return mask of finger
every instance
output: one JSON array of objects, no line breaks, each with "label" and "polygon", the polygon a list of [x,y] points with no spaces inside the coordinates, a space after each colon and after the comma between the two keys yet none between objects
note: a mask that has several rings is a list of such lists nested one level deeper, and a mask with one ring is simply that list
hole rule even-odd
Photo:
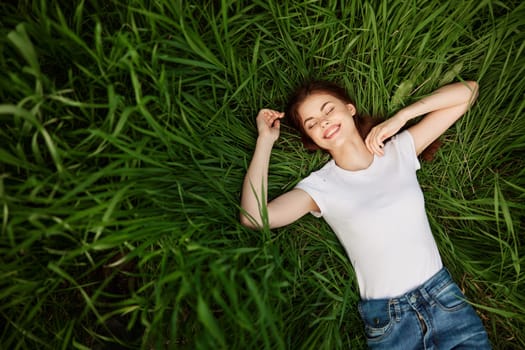
[{"label": "finger", "polygon": [[377,155],[381,155],[381,151],[379,147],[376,143],[372,142],[371,141],[368,148],[371,153]]},{"label": "finger", "polygon": [[385,147],[383,140],[384,142],[384,137],[380,137],[378,141],[379,152],[381,156],[384,155],[384,145]]},{"label": "finger", "polygon": [[384,142],[382,142],[386,139],[385,134],[386,132],[382,129],[376,129],[371,140],[371,144],[372,144],[378,149],[382,152],[382,148],[384,147]]},{"label": "finger", "polygon": [[380,156],[383,156],[384,154],[384,145],[380,144],[382,145],[379,145],[379,149],[378,151]]},{"label": "finger", "polygon": [[371,130],[367,136],[366,141],[366,145],[367,147],[371,153],[376,153],[375,142],[376,137],[376,133],[377,129],[375,128]]},{"label": "finger", "polygon": [[378,144],[374,144],[373,146],[374,150],[374,153],[379,156],[382,156],[383,154],[382,150]]},{"label": "finger", "polygon": [[279,116],[278,114],[276,115],[272,115],[269,119],[268,121],[271,126],[274,126],[277,121],[279,121]]},{"label": "finger", "polygon": [[384,155],[384,153],[383,149],[384,145],[382,141],[381,142],[381,137],[378,135],[374,141],[374,145],[376,150],[376,154],[380,155],[380,156]]},{"label": "finger", "polygon": [[380,156],[384,155],[383,149],[382,149],[384,145],[383,144],[380,140],[380,138],[378,135],[377,129],[372,131],[367,138],[367,147],[371,153]]},{"label": "finger", "polygon": [[273,111],[273,117],[276,119],[280,119],[284,117],[284,113],[283,112]]},{"label": "finger", "polygon": [[273,119],[278,118],[279,114],[279,113],[273,110],[269,110],[267,116],[269,119]]},{"label": "finger", "polygon": [[377,145],[380,149],[382,153],[383,152],[384,144],[383,139],[382,137],[378,137],[377,140]]},{"label": "finger", "polygon": [[265,111],[265,116],[267,119],[282,118],[284,115],[284,113],[269,109]]}]

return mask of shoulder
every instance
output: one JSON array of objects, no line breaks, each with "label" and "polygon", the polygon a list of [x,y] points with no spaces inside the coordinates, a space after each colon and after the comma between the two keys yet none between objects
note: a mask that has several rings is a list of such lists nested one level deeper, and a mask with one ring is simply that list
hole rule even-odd
[{"label": "shoulder", "polygon": [[316,209],[311,210],[312,214],[317,217],[321,217],[323,212],[322,208],[325,207],[326,198],[332,193],[335,171],[335,160],[331,160],[318,170],[312,172],[297,184],[294,189],[302,190],[304,192],[312,199],[315,204]]},{"label": "shoulder", "polygon": [[319,187],[328,182],[333,178],[335,163],[333,159],[329,161],[319,169],[310,173],[310,174],[301,180],[295,187],[305,190],[307,188],[314,188]]},{"label": "shoulder", "polygon": [[415,146],[413,137],[409,131],[410,130],[405,130],[395,135],[389,140],[385,146],[385,150],[388,150],[388,148],[392,148],[402,152],[415,153]]},{"label": "shoulder", "polygon": [[399,146],[409,145],[412,144],[413,146],[414,141],[412,136],[409,131],[410,130],[403,130],[397,134],[392,137],[391,142]]},{"label": "shoulder", "polygon": [[[405,162],[410,163],[417,171],[420,167],[420,164],[417,158],[417,156],[414,139],[409,130],[405,130],[392,137],[391,141],[389,142],[390,146],[395,153]],[[384,152],[388,152],[387,148]]]}]

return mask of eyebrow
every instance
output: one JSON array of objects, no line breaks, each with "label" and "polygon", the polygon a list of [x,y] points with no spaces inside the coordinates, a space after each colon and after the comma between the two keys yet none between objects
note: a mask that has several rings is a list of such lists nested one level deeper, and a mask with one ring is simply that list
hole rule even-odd
[{"label": "eyebrow", "polygon": [[[330,100],[328,101],[327,101],[321,105],[320,110],[322,112],[324,108],[327,104],[331,102]],[[304,120],[303,125],[305,125],[309,120],[314,119],[314,117],[309,117]]]}]

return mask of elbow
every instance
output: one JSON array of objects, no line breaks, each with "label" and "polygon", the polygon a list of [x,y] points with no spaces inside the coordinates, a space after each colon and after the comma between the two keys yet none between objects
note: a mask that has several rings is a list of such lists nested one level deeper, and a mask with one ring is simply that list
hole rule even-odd
[{"label": "elbow", "polygon": [[471,93],[469,101],[469,105],[472,105],[477,98],[479,93],[479,85],[477,81],[467,81],[468,88],[470,89]]},{"label": "elbow", "polygon": [[255,220],[243,214],[241,214],[240,217],[240,223],[245,227],[252,229],[260,229],[260,225],[256,225]]}]

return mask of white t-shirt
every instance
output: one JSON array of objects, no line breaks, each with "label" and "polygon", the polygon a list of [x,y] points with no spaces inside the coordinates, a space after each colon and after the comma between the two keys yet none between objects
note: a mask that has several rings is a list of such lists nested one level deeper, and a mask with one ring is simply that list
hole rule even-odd
[{"label": "white t-shirt", "polygon": [[355,270],[362,299],[376,299],[397,297],[419,286],[439,271],[442,267],[442,262],[428,222],[424,206],[424,198],[415,173],[420,167],[412,137],[407,130],[393,137],[384,147],[384,157],[375,156],[370,166],[364,170],[350,171],[339,168],[333,160],[298,183],[296,187],[308,193],[320,208],[320,213],[311,213],[318,217],[323,217],[333,230],[345,249]]}]

